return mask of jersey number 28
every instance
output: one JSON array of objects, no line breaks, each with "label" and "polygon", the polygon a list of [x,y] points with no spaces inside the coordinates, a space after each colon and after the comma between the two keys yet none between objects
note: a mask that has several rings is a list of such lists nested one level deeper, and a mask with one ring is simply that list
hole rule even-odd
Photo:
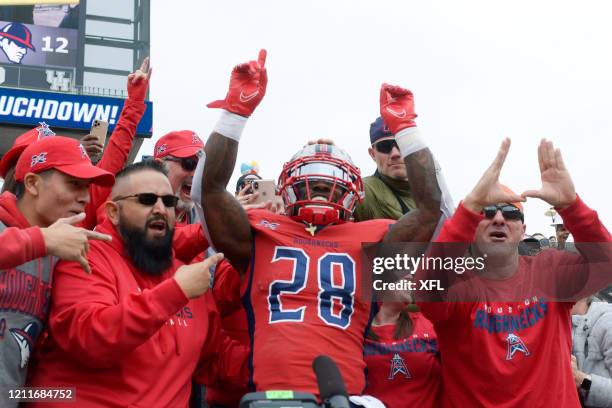
[{"label": "jersey number 28", "polygon": [[[327,324],[345,329],[349,326],[353,312],[356,279],[355,274],[355,262],[347,253],[331,253],[327,252],[318,259],[317,278],[319,290],[318,295],[317,309],[318,317]],[[270,314],[269,323],[286,322],[303,322],[306,305],[295,309],[284,309],[281,300],[283,294],[298,294],[306,287],[310,268],[310,258],[302,249],[277,246],[272,262],[283,260],[293,261],[293,274],[291,280],[276,280],[270,283],[268,301]],[[342,284],[338,286],[333,284],[333,265],[338,266],[341,271],[342,279]],[[340,301],[342,307],[339,313],[334,313],[334,299]]]}]

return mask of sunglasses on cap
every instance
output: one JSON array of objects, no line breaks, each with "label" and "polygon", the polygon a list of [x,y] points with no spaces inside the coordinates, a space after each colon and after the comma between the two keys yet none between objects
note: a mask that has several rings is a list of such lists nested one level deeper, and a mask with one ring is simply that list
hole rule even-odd
[{"label": "sunglasses on cap", "polygon": [[393,147],[399,148],[394,138],[390,139],[388,139],[376,142],[373,146],[375,150],[379,152],[384,154],[388,154],[392,151]]},{"label": "sunglasses on cap", "polygon": [[194,171],[196,168],[199,160],[197,156],[191,156],[186,158],[166,157],[165,160],[181,163],[180,164],[182,168],[182,169],[188,172]]},{"label": "sunglasses on cap", "polygon": [[503,205],[488,206],[484,207],[483,210],[484,216],[488,219],[494,218],[497,213],[497,211],[501,211],[503,216],[505,220],[523,220],[523,214],[520,209],[513,205],[509,204],[501,204]]},{"label": "sunglasses on cap", "polygon": [[179,198],[171,194],[160,196],[156,194],[152,193],[141,193],[137,194],[123,196],[119,196],[112,199],[112,201],[117,201],[132,198],[137,198],[137,201],[142,205],[147,206],[151,206],[155,205],[160,197],[165,207],[170,208],[174,208],[178,203]]}]

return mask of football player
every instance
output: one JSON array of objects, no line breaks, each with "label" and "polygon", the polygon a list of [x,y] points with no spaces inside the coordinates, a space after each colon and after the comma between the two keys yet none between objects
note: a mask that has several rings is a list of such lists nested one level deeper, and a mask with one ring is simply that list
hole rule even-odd
[{"label": "football player", "polygon": [[380,95],[381,115],[395,136],[405,162],[417,207],[398,221],[380,220],[352,223],[354,205],[363,197],[363,187],[359,170],[343,150],[331,144],[314,144],[305,146],[284,165],[278,184],[285,206],[285,214],[281,215],[262,209],[245,211],[226,187],[234,169],[239,141],[246,121],[264,97],[267,83],[266,51],[261,49],[258,60],[238,65],[233,69],[226,98],[207,105],[223,109],[220,119],[205,146],[205,162],[201,184],[204,221],[215,248],[223,253],[243,277],[244,300],[253,347],[251,360],[252,378],[257,390],[290,389],[318,394],[317,382],[311,367],[313,359],[322,354],[329,356],[338,364],[350,395],[362,394],[365,386],[364,363],[362,347],[365,333],[373,312],[373,304],[361,284],[362,267],[361,242],[429,241],[441,217],[441,193],[437,180],[434,159],[416,130],[413,96],[411,91],[383,83]]}]

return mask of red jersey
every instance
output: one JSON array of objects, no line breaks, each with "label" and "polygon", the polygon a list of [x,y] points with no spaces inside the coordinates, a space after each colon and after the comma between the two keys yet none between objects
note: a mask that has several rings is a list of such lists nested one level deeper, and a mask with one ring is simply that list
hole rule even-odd
[{"label": "red jersey", "polygon": [[[433,322],[439,339],[442,367],[443,407],[581,407],[570,366],[572,342],[570,312],[573,302],[550,302],[536,296],[525,296],[520,300],[512,302],[420,302],[421,311]],[[557,250],[546,250],[533,257],[520,256],[518,269],[514,275],[504,280],[488,280],[483,293],[484,299],[504,299],[503,293],[515,293],[515,288],[531,287],[525,284],[554,274],[558,287],[572,288],[588,273],[587,264],[570,259],[579,255]],[[578,198],[574,204],[560,212],[567,227],[578,242],[611,242],[611,236],[598,219],[597,215]],[[461,204],[452,218],[446,221],[436,242],[471,242],[482,216],[471,212]],[[560,267],[573,263],[578,266],[573,269]],[[481,286],[471,286],[472,290],[481,290]]]},{"label": "red jersey", "polygon": [[370,320],[371,302],[363,297],[361,254],[361,242],[380,242],[393,220],[377,220],[320,227],[311,234],[303,223],[263,210],[247,212],[253,230],[254,244],[250,267],[244,280],[245,304],[253,340],[252,377],[257,390],[285,389],[312,393],[318,396],[318,387],[311,363],[318,355],[327,355],[337,363],[349,394],[361,394],[365,387],[363,344],[366,329]]},{"label": "red jersey", "polygon": [[413,326],[412,336],[397,340],[393,338],[395,331],[395,325],[391,324],[370,328],[379,337],[378,341],[367,339],[364,348],[364,355],[367,368],[367,387],[364,393],[380,399],[389,408],[416,407],[429,408],[438,406],[441,377],[441,371],[439,359],[437,337],[432,323],[419,312],[409,313]]}]

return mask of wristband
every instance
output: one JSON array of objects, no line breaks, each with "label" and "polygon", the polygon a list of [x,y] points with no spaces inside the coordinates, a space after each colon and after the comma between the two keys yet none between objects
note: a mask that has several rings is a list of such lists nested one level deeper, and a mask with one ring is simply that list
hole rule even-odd
[{"label": "wristband", "polygon": [[215,126],[214,132],[221,134],[221,135],[239,142],[241,135],[246,124],[248,118],[243,116],[238,115],[230,112],[226,110],[222,110],[220,117]]},{"label": "wristband", "polygon": [[403,158],[427,147],[425,141],[420,137],[420,133],[417,127],[410,127],[400,131],[395,134],[395,139],[400,151]]},{"label": "wristband", "polygon": [[[209,233],[205,219],[204,212],[202,205],[202,189],[201,182],[192,183],[190,195],[194,204],[198,218],[201,224],[204,235],[213,251],[214,249],[214,245]],[[193,178],[195,180],[202,180],[205,165],[206,157],[204,150],[200,150],[197,155],[199,159]]]}]

